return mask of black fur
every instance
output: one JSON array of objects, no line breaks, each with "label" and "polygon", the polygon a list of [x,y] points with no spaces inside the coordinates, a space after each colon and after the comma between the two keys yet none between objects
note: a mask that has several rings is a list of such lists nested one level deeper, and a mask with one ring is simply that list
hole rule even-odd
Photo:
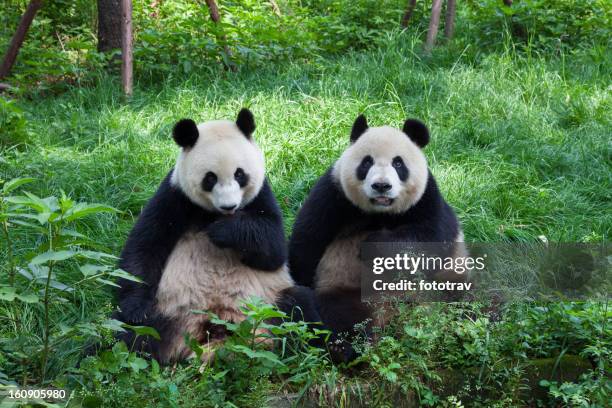
[{"label": "black fur", "polygon": [[407,119],[404,124],[402,129],[405,134],[409,136],[412,141],[416,143],[419,147],[424,148],[429,142],[430,138],[429,131],[425,124],[418,120],[414,119]]},{"label": "black fur", "polygon": [[255,130],[256,126],[255,124],[254,117],[250,110],[242,108],[239,113],[236,120],[236,124],[243,134],[250,140],[252,134]]},{"label": "black fur", "polygon": [[[459,231],[459,225],[453,211],[443,198],[432,175],[428,172],[428,182],[422,198],[412,207],[402,214],[366,213],[350,202],[334,178],[330,169],[315,185],[298,214],[290,241],[289,260],[292,277],[298,284],[313,287],[317,266],[329,244],[342,233],[366,231],[371,232],[364,241],[379,242],[453,242]],[[335,288],[317,294],[317,304],[324,323],[336,335],[343,332],[348,333],[349,339],[356,335],[353,329],[354,325],[362,322],[371,316],[371,309],[365,304],[361,303],[360,290],[351,290]],[[332,360],[348,362],[356,356],[349,343],[341,342],[338,346],[330,345]],[[366,336],[371,334],[367,325]]]},{"label": "black fur", "polygon": [[234,174],[234,178],[241,188],[243,188],[247,185],[250,178],[248,174],[246,174],[242,168],[238,168]]},{"label": "black fur", "polygon": [[202,181],[201,185],[203,190],[207,192],[211,192],[216,184],[218,180],[218,179],[217,175],[213,172],[208,171],[210,172],[207,172]]},{"label": "black fur", "polygon": [[368,125],[366,117],[362,114],[357,117],[354,123],[351,131],[350,138],[351,143],[353,143],[368,129]]},{"label": "black fur", "polygon": [[357,168],[356,171],[356,175],[357,179],[363,181],[366,177],[370,169],[373,165],[374,161],[372,157],[368,155],[368,156],[364,157],[360,164]]},{"label": "black fur", "polygon": [[199,136],[199,132],[196,124],[193,120],[189,119],[182,119],[176,123],[173,129],[173,137],[176,143],[180,146],[184,148],[190,148],[194,146]]},{"label": "black fur", "polygon": [[398,156],[393,159],[392,165],[396,171],[400,180],[402,181],[406,181],[408,177],[409,173],[409,170],[400,156]]},{"label": "black fur", "polygon": [[[321,323],[322,319],[319,313],[319,307],[316,301],[314,291],[310,288],[297,285],[283,291],[278,297],[276,304],[280,310],[286,313],[290,321],[297,322],[301,321],[311,323],[311,327],[321,330],[328,329]],[[326,344],[321,336],[317,336],[311,342],[312,346],[322,347]],[[271,323],[279,324],[278,320]]]},{"label": "black fur", "polygon": [[[155,298],[159,282],[167,260],[179,239],[186,233],[191,231],[206,230],[212,242],[219,246],[234,248],[243,254],[242,262],[249,267],[265,271],[272,271],[281,267],[286,260],[286,248],[281,213],[268,183],[264,181],[262,189],[253,201],[232,216],[226,216],[208,211],[193,203],[180,189],[170,183],[171,172],[163,181],[154,196],[146,205],[129,235],[119,262],[121,268],[142,279],[143,284],[123,279],[119,281],[120,288],[117,293],[120,310],[115,317],[131,325],[143,325],[155,327],[163,338],[173,335],[180,335],[180,327],[168,319],[157,315],[155,308]],[[160,343],[150,339],[137,339],[139,349],[154,353]],[[134,334],[126,333],[119,337],[129,343],[134,342]]]},{"label": "black fur", "polygon": [[290,241],[289,258],[291,275],[298,284],[312,287],[317,266],[327,247],[341,231],[350,226],[355,231],[372,231],[372,233],[384,233],[388,239],[406,242],[451,242],[457,237],[459,225],[453,211],[441,196],[433,176],[429,172],[427,185],[421,200],[403,214],[365,213],[348,200],[337,183],[333,178],[330,169],[316,184],[301,208],[297,216]]}]

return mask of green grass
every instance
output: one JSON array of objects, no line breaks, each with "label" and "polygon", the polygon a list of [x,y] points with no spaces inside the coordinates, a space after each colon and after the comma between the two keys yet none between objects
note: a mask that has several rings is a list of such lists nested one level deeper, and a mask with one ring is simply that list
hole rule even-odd
[{"label": "green grass", "polygon": [[[391,36],[385,48],[336,58],[283,64],[246,72],[197,75],[156,84],[140,83],[129,103],[123,101],[118,80],[102,75],[94,88],[73,88],[60,96],[41,96],[17,101],[27,118],[28,145],[1,150],[0,178],[34,177],[38,180],[26,189],[42,196],[57,195],[61,189],[77,200],[110,204],[123,213],[103,216],[82,225],[87,234],[96,238],[99,245],[118,255],[136,216],[173,164],[178,151],[170,136],[173,123],[186,116],[199,121],[234,117],[243,105],[252,109],[257,120],[256,140],[266,154],[267,173],[284,213],[287,233],[310,187],[347,145],[350,126],[357,115],[365,111],[371,125],[400,125],[406,117],[418,117],[429,125],[433,140],[426,150],[429,164],[447,200],[454,207],[464,227],[467,241],[531,241],[545,235],[550,241],[607,242],[612,228],[612,126],[611,54],[591,55],[585,52],[551,57],[515,54],[511,49],[491,54],[440,47],[430,58],[422,57],[415,39],[408,35]],[[109,288],[79,295],[79,301],[56,309],[55,321],[75,321],[112,308]],[[57,375],[76,363],[77,355],[67,346],[53,355],[52,370]],[[33,312],[23,309],[21,330],[33,331],[40,323]],[[25,255],[35,244],[30,236],[22,236],[17,244],[18,255]],[[18,329],[11,323],[0,328],[1,337],[12,337]],[[0,305],[3,315],[16,312]]]}]

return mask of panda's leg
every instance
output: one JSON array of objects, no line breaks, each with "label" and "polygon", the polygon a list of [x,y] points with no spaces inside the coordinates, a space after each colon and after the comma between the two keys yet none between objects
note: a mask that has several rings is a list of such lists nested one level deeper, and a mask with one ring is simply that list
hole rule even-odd
[{"label": "panda's leg", "polygon": [[324,323],[332,332],[332,337],[328,345],[331,357],[334,362],[349,362],[358,356],[352,346],[352,341],[359,336],[364,336],[369,339],[371,336],[371,328],[372,312],[369,306],[361,301],[361,294],[360,289],[349,289],[337,288],[318,292],[316,298],[319,312]]},{"label": "panda's leg", "polygon": [[[290,321],[296,322],[303,321],[309,323],[313,329],[318,329],[323,330],[327,329],[322,322],[322,319],[318,311],[315,292],[311,288],[297,285],[283,290],[278,296],[276,304],[278,308],[289,316]],[[323,336],[319,336],[311,341],[311,345],[321,348],[325,347],[325,340]],[[277,320],[272,323],[277,324],[281,322]]]},{"label": "panda's leg", "polygon": [[[199,336],[198,329],[202,325],[194,319],[177,317],[172,318],[157,314],[135,325],[153,327],[159,335],[160,339],[158,340],[151,336],[146,336],[138,335],[132,330],[128,330],[117,335],[117,339],[125,342],[129,350],[149,354],[161,364],[168,365],[187,358],[192,352],[187,345],[184,338],[186,332],[197,339]],[[121,320],[120,314],[117,319]],[[129,321],[125,323],[131,324]]]},{"label": "panda's leg", "polygon": [[140,353],[147,353],[157,360],[161,363],[168,363],[164,360],[165,355],[164,351],[167,347],[168,340],[173,336],[176,330],[171,320],[158,315],[147,318],[137,322],[132,322],[120,313],[116,313],[113,317],[126,323],[135,326],[145,326],[154,328],[160,336],[160,341],[151,336],[139,335],[135,332],[129,329],[116,335],[117,341],[124,341],[130,351],[134,351]]}]

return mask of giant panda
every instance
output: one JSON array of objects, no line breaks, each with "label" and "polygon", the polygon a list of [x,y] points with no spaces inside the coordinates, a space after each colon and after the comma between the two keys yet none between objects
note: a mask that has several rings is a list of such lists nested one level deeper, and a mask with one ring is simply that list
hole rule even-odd
[{"label": "giant panda", "polygon": [[[361,115],[354,122],[350,135],[350,145],[336,162],[318,181],[311,191],[297,215],[290,241],[290,271],[296,283],[314,288],[318,310],[324,323],[335,334],[355,335],[355,324],[365,322],[367,335],[371,335],[371,326],[384,324],[385,320],[376,315],[372,306],[361,301],[361,273],[366,272],[368,265],[361,255],[360,249],[363,242],[421,242],[425,243],[438,242],[450,243],[453,256],[464,256],[463,232],[453,210],[444,200],[428,167],[426,158],[422,150],[429,143],[429,131],[423,123],[414,119],[406,120],[401,130],[389,126],[369,127],[365,116]],[[343,361],[352,359],[356,355],[346,341],[345,344],[330,345],[333,359]]]},{"label": "giant panda", "polygon": [[269,303],[276,303],[283,311],[291,312],[294,306],[299,307],[300,319],[318,321],[316,313],[307,289],[295,287],[286,265],[287,253],[281,213],[264,173],[264,156],[253,140],[255,121],[249,109],[241,109],[235,122],[226,120],[212,121],[198,125],[191,119],[180,120],[173,128],[173,138],[180,148],[176,163],[143,210],[128,237],[119,262],[120,268],[142,279],[142,284],[125,279],[119,282],[117,319],[132,325],[151,326],[159,332],[160,340],[138,337],[131,332],[121,334],[120,339],[142,351],[146,351],[163,364],[170,364],[189,357],[191,353],[184,340],[186,334],[203,344],[219,344],[227,334],[222,326],[211,324],[209,315],[191,313],[194,309],[210,312],[227,321],[239,322],[245,318],[239,309],[240,301],[255,296]]}]

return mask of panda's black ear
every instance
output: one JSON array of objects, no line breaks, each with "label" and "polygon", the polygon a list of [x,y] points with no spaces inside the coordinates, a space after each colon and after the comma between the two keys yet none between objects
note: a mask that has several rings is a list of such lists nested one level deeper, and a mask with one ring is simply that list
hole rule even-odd
[{"label": "panda's black ear", "polygon": [[199,136],[199,132],[196,124],[193,120],[189,119],[180,119],[175,125],[173,129],[173,137],[176,143],[180,146],[184,148],[190,148],[194,146]]},{"label": "panda's black ear", "polygon": [[366,117],[362,114],[356,118],[356,119],[352,127],[350,138],[351,143],[353,143],[368,129],[368,125]]},{"label": "panda's black ear", "polygon": [[254,117],[251,111],[246,108],[244,108],[239,111],[236,121],[236,124],[243,134],[250,140],[252,134],[255,130],[256,127]]},{"label": "panda's black ear", "polygon": [[418,120],[414,119],[407,119],[404,124],[402,129],[405,134],[409,136],[410,139],[417,144],[420,148],[424,148],[429,142],[430,137],[428,129],[425,124]]}]

